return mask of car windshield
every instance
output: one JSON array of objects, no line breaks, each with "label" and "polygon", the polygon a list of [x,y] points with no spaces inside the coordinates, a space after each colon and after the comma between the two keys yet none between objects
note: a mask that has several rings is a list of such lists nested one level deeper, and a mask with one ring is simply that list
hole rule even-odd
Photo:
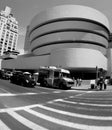
[{"label": "car windshield", "polygon": [[58,78],[60,74],[58,71],[54,71],[54,78]]},{"label": "car windshield", "polygon": [[61,73],[62,77],[65,77],[70,78],[70,74],[68,73]]},{"label": "car windshield", "polygon": [[24,74],[25,78],[29,79],[33,79],[32,78],[31,74]]}]

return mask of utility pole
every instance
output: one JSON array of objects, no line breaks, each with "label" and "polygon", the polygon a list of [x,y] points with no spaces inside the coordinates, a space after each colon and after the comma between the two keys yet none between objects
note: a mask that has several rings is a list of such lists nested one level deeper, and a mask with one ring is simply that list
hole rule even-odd
[{"label": "utility pole", "polygon": [[98,66],[96,66],[96,83],[97,85],[98,75]]}]

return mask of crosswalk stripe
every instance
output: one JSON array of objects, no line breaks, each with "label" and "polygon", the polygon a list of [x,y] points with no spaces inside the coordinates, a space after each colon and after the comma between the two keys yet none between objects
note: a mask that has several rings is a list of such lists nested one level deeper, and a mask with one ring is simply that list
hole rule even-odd
[{"label": "crosswalk stripe", "polygon": [[[15,111],[26,110],[24,109],[31,108],[40,107],[40,108],[51,111],[57,113],[70,116],[75,117],[89,119],[98,120],[102,120],[107,121],[108,120],[112,121],[112,116],[94,116],[81,114],[69,112],[68,111],[64,111],[57,109],[52,108],[50,107],[44,106],[40,104],[34,104],[32,105],[24,106],[20,107],[10,108],[0,109],[0,113],[6,112],[10,110]],[[62,99],[58,99],[57,101],[61,100]]]},{"label": "crosswalk stripe", "polygon": [[112,100],[111,96],[110,98],[100,97],[96,98],[98,97],[80,97],[76,98],[78,97],[76,96],[73,97],[77,99],[84,100],[94,101],[92,100],[97,101],[106,101],[104,100],[108,101],[112,101]]},{"label": "crosswalk stripe", "polygon": [[11,129],[0,120],[0,130],[11,130]]},{"label": "crosswalk stripe", "polygon": [[75,123],[63,120],[52,117],[38,112],[30,109],[28,108],[26,108],[25,111],[31,114],[43,119],[51,122],[56,124],[68,127],[77,129],[88,130],[112,130],[112,127],[110,126],[91,126],[93,125],[90,126],[88,125]]},{"label": "crosswalk stripe", "polygon": [[7,111],[8,114],[21,123],[27,127],[33,130],[49,130],[45,128],[36,124],[29,120],[20,115],[13,111],[9,110],[10,111]]},{"label": "crosswalk stripe", "polygon": [[[45,106],[44,106],[40,104],[38,104],[37,107],[39,107],[43,109],[51,111],[57,113],[70,116],[75,117],[87,119],[100,120],[105,120],[103,121],[107,120],[105,121],[110,120],[112,121],[112,116],[108,117],[102,116],[95,116],[80,114],[74,113],[66,111],[64,111],[57,109]],[[30,109],[30,106],[29,107]]]},{"label": "crosswalk stripe", "polygon": [[0,93],[0,97],[3,96],[16,96],[29,95],[35,95],[39,93],[15,93],[17,94],[13,93]]},{"label": "crosswalk stripe", "polygon": [[55,91],[52,93],[61,93],[61,91]]},{"label": "crosswalk stripe", "polygon": [[1,90],[4,92],[9,94],[10,92],[5,89],[1,88],[0,89]]},{"label": "crosswalk stripe", "polygon": [[77,104],[82,105],[94,106],[107,107],[112,107],[112,104],[98,104],[88,103],[76,102],[68,101],[61,99],[57,101],[73,104]]}]

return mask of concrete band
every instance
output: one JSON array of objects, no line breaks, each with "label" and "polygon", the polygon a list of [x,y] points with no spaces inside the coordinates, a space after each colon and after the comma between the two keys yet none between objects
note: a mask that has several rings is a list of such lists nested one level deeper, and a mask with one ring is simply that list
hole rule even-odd
[{"label": "concrete band", "polygon": [[[29,39],[30,43],[29,47],[32,52],[36,55],[40,55],[43,53],[39,53],[41,49],[41,52],[45,52],[42,54],[50,53],[50,51],[56,47],[57,48],[61,46],[62,48],[66,46],[71,47],[71,43],[73,48],[78,48],[77,43],[81,44],[79,46],[83,48],[85,43],[85,47],[98,50],[102,52],[103,55],[106,55],[106,49],[108,46],[108,34],[109,26],[107,18],[101,13],[98,11],[89,7],[82,6],[76,5],[62,5],[64,6],[60,6],[54,7],[42,12],[34,17],[31,22],[29,26]],[[46,48],[51,48],[51,50],[50,49],[46,50],[48,49]],[[69,45],[66,44],[68,43]],[[74,47],[73,45],[74,42]]]},{"label": "concrete band", "polygon": [[[86,67],[90,68],[94,68],[96,63],[101,67],[105,68],[107,71],[107,60],[105,56],[107,55],[108,42],[109,36],[109,26],[108,19],[100,12],[92,8],[84,6],[76,5],[64,5],[60,6],[57,6],[41,12],[33,18],[28,28],[27,36],[29,41],[28,46],[29,49],[35,56],[44,57],[48,56],[50,62],[47,63],[47,65],[60,65],[64,67],[78,68],[79,67],[85,68]],[[91,61],[91,65],[85,65],[87,64],[83,61],[86,61],[85,56],[80,57],[81,63],[81,65],[79,64],[80,62],[76,60],[75,60],[73,64],[72,60],[68,60],[67,58],[64,59],[65,56],[70,58],[69,59],[79,58],[76,55],[75,51],[80,54],[82,49],[83,55],[87,55],[90,56],[86,59],[92,59],[95,57],[96,61]],[[95,54],[93,58],[93,56],[93,51],[95,51]],[[61,52],[65,52],[63,56]],[[103,60],[98,62],[97,61],[101,59]],[[59,58],[61,57],[62,59]]]},{"label": "concrete band", "polygon": [[109,24],[108,20],[105,15],[95,9],[85,6],[77,5],[62,5],[54,7],[53,7],[42,12],[41,12],[33,18],[30,24],[30,28],[29,29],[30,31],[37,26],[39,26],[47,21],[48,21],[65,18],[80,18],[87,19],[93,21],[95,21],[103,25],[109,30]]},{"label": "concrete band", "polygon": [[92,74],[94,69],[94,74],[96,73],[96,69],[95,71],[96,65],[98,68],[102,68],[107,71],[108,70],[107,65],[108,60],[107,56],[109,33],[110,32],[108,20],[102,13],[92,8],[84,6],[76,5],[63,5],[61,6],[57,6],[46,10],[42,12],[41,12],[33,18],[28,27],[27,30],[25,41],[25,51],[29,52],[28,53],[28,54],[22,56],[18,56],[18,58],[14,60],[5,61],[5,59],[2,64],[4,68],[8,68],[29,69],[36,69],[40,67],[41,66],[47,66],[52,65],[57,66],[61,66],[64,68],[75,70],[81,70],[81,71],[85,70],[85,72],[92,72]]}]

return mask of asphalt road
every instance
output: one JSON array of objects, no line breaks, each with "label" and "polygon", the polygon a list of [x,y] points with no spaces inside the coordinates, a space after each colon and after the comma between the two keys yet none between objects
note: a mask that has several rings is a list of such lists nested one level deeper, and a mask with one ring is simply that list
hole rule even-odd
[{"label": "asphalt road", "polygon": [[54,89],[37,86],[34,87],[36,88],[30,88],[24,87],[10,83],[9,81],[4,80],[0,80],[0,130],[54,130],[112,130],[112,91],[84,91],[72,89],[70,90],[64,90]]}]

